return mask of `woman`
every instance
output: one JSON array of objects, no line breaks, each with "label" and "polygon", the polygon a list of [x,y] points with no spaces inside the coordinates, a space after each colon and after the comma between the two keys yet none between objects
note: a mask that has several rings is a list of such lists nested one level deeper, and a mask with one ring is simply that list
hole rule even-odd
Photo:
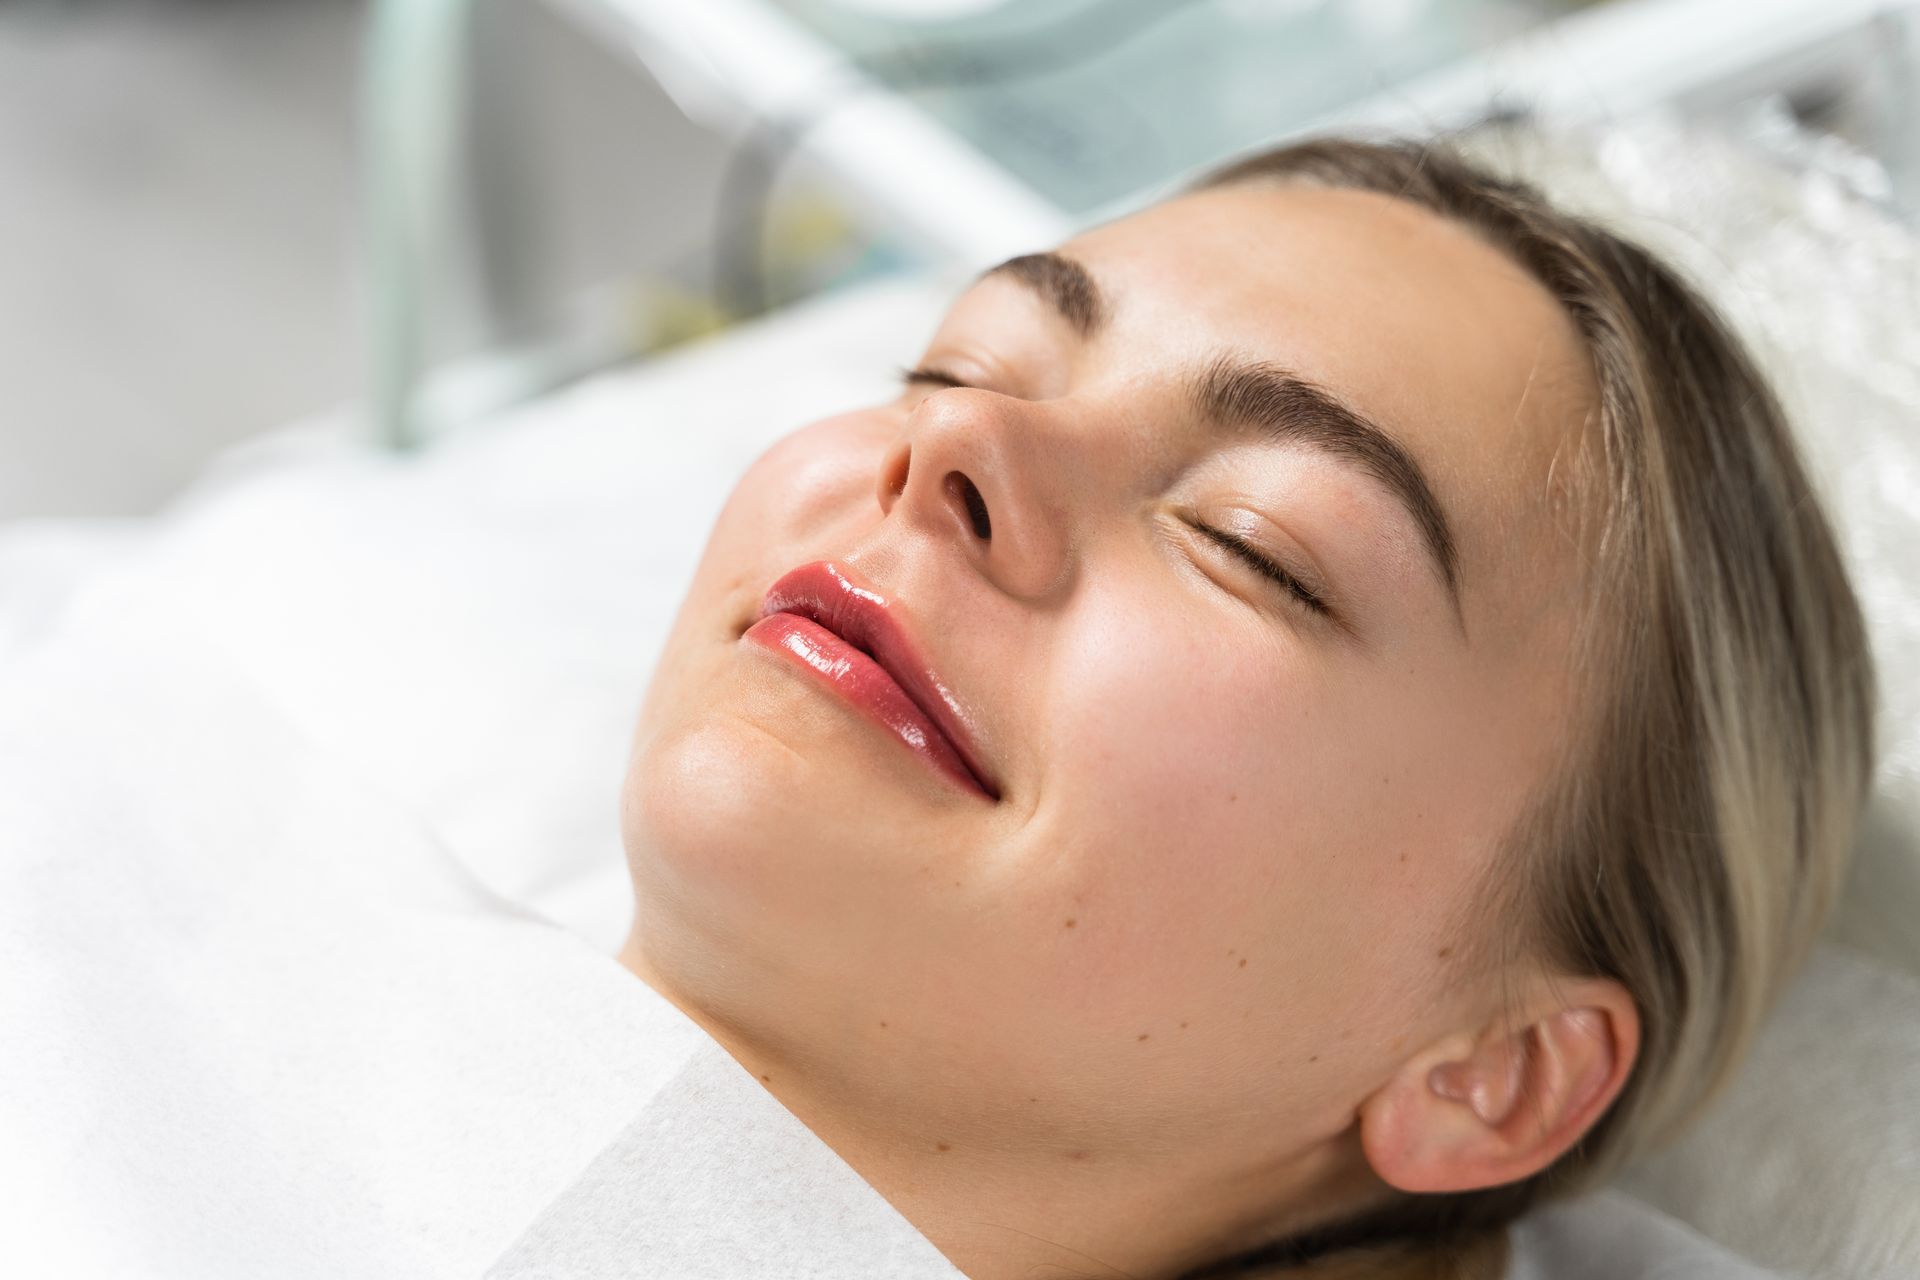
[{"label": "woman", "polygon": [[1775,401],[1734,339],[1701,301],[1644,252],[1437,148],[1316,141],[1253,157],[1168,202],[987,273],[955,303],[896,400],[809,425],[760,458],[721,514],[641,712],[622,807],[638,910],[621,961],[701,1025],[969,1275],[1501,1274],[1503,1226],[1541,1197],[1584,1187],[1683,1124],[1727,1077],[1829,908],[1871,770],[1871,675],[1857,606]]}]

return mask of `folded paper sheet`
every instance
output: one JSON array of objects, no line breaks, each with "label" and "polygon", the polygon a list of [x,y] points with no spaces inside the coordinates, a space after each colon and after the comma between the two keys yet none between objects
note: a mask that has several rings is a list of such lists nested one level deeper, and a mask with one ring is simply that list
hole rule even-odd
[{"label": "folded paper sheet", "polygon": [[303,737],[220,662],[216,647],[114,592],[98,593],[7,668],[0,691],[0,1051],[0,1275],[314,1278],[480,1276],[553,1201],[596,1187],[599,1234],[555,1255],[551,1214],[502,1264],[511,1275],[957,1277],[940,1253],[679,1010],[587,943],[492,896],[405,811]]}]

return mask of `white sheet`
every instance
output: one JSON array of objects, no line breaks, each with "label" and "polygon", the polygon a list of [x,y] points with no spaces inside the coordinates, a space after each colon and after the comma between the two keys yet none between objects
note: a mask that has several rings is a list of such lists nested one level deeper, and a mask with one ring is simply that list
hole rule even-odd
[{"label": "white sheet", "polygon": [[707,531],[739,471],[776,436],[811,417],[884,393],[943,303],[945,289],[919,282],[847,296],[647,368],[610,374],[455,438],[418,460],[370,455],[356,447],[350,420],[287,432],[230,455],[150,528],[105,536],[85,522],[40,521],[0,532],[0,662],[27,645],[80,587],[123,593],[219,642],[231,661],[291,723],[407,803],[489,888],[613,950],[631,916],[614,806],[634,711]]},{"label": "white sheet", "polygon": [[482,1272],[624,1132],[646,1138],[626,1170],[619,1224],[591,1243],[626,1276],[764,1275],[952,1280],[958,1273],[898,1214],[685,1016],[597,949],[489,893],[419,822],[344,762],[300,735],[197,634],[115,592],[94,595],[0,678],[0,970],[0,1205],[0,1275],[80,1277],[456,1277]]}]

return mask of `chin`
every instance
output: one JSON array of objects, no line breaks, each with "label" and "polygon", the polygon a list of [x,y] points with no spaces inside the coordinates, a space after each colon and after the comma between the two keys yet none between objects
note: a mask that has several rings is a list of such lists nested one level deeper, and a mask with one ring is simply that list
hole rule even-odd
[{"label": "chin", "polygon": [[621,830],[636,891],[651,916],[663,909],[699,921],[720,936],[788,937],[817,946],[825,931],[862,918],[907,888],[900,881],[919,865],[886,836],[899,828],[898,815],[889,817],[871,767],[828,767],[836,759],[864,764],[832,730],[808,717],[772,721],[795,729],[791,745],[763,722],[768,717],[746,714],[722,701],[638,741],[621,792]]},{"label": "chin", "polygon": [[636,746],[621,792],[622,837],[637,881],[654,880],[678,893],[764,896],[773,885],[809,863],[806,834],[820,826],[819,815],[809,811],[808,797],[818,795],[805,760],[757,725],[728,715],[714,714],[662,731]]}]

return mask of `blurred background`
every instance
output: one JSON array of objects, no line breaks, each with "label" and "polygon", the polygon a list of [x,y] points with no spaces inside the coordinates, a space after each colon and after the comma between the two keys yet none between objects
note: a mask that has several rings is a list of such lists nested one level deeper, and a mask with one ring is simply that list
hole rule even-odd
[{"label": "blurred background", "polygon": [[0,6],[0,516],[136,516],[157,510],[221,448],[285,424],[314,419],[399,449],[602,365],[645,355],[814,293],[901,269],[984,264],[1144,199],[1230,153],[1322,124],[1449,129],[1504,112],[1585,119],[1651,109],[1722,117],[1752,134],[1772,120],[1810,121],[1853,149],[1857,190],[1912,218],[1920,46],[1914,4],[1860,0],[702,0],[12,0]]},{"label": "blurred background", "polygon": [[[0,6],[0,516],[141,514],[155,509],[223,445],[362,396],[367,367],[366,125],[361,107],[371,12],[368,0],[8,0]],[[530,164],[550,185],[538,261],[526,265],[555,297],[612,276],[653,277],[696,253],[706,237],[724,143],[690,123],[666,95],[571,21],[531,2],[511,17],[526,79],[541,86],[520,102]]]}]

